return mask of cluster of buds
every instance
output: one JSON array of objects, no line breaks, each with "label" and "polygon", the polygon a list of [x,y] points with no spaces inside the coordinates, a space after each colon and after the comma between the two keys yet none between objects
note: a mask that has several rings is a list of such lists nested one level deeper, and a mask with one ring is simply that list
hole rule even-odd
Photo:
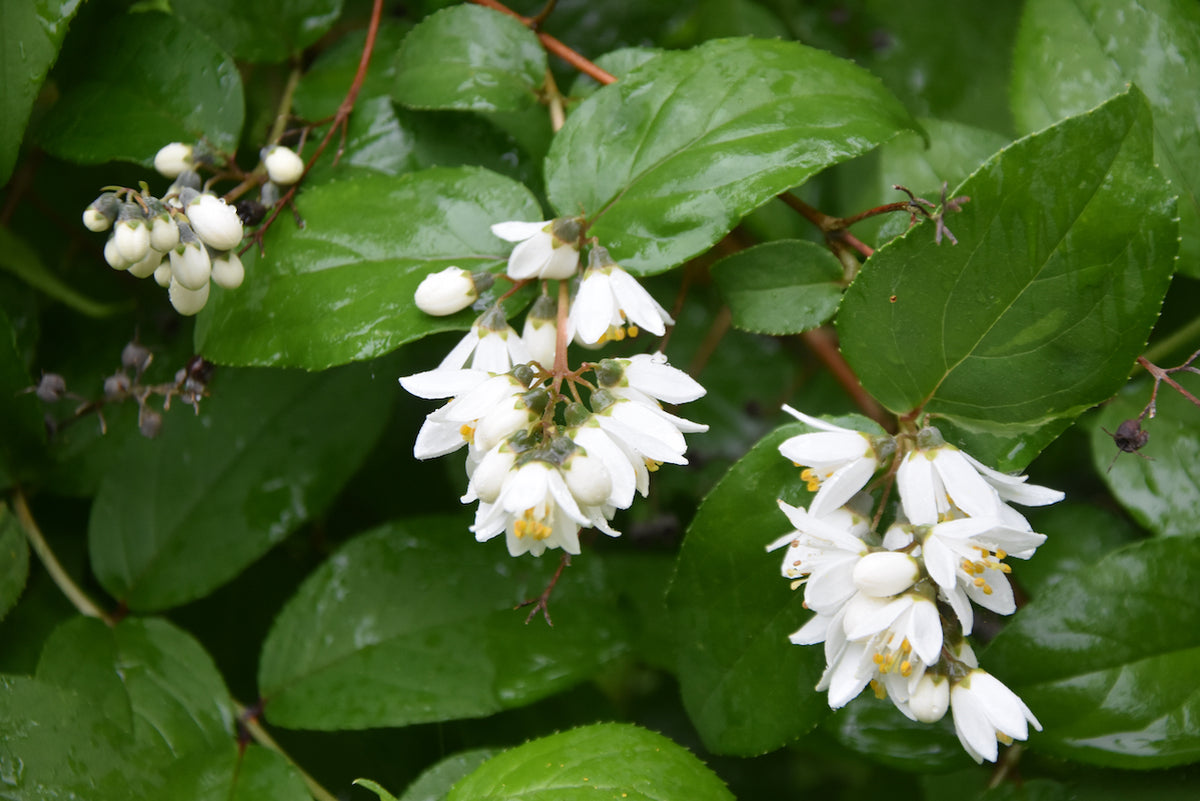
[{"label": "cluster of buds", "polygon": [[59,420],[48,414],[45,419],[47,430],[52,435],[73,423],[91,414],[96,414],[103,434],[108,429],[103,412],[105,406],[134,400],[138,407],[138,425],[140,433],[147,438],[156,438],[162,429],[163,414],[150,406],[149,401],[156,396],[162,397],[162,412],[168,411],[174,397],[190,405],[198,415],[200,399],[208,395],[207,387],[215,369],[214,365],[199,356],[193,356],[184,367],[177,370],[172,382],[158,384],[144,383],[144,376],[153,359],[151,351],[135,340],[124,345],[121,356],[122,368],[104,379],[102,394],[93,400],[67,390],[66,380],[59,374],[45,372],[37,385],[28,389],[49,406],[67,398],[78,403],[69,417]]},{"label": "cluster of buds", "polygon": [[[616,510],[629,508],[636,493],[648,494],[650,474],[663,463],[686,464],[684,433],[707,431],[707,427],[673,415],[662,407],[698,399],[705,389],[658,353],[585,362],[573,370],[567,366],[567,345],[572,339],[590,348],[642,329],[661,335],[672,320],[635,279],[613,262],[604,248],[592,243],[588,267],[578,283],[583,221],[567,218],[543,222],[504,222],[491,227],[496,236],[516,243],[504,274],[517,286],[540,279],[543,291],[526,316],[522,335],[510,326],[499,304],[486,309],[436,369],[400,378],[402,386],[417,397],[450,400],[425,418],[413,451],[418,459],[430,459],[467,447],[468,484],[463,503],[479,502],[472,530],[480,542],[505,532],[509,553],[540,555],[549,548],[560,548],[566,554],[580,553],[579,531],[593,527],[612,537],[620,534],[610,525]],[[429,314],[450,314],[472,305],[494,277],[451,267],[428,276],[415,293],[417,306]],[[557,300],[548,291],[550,281],[559,281]]]},{"label": "cluster of buds", "polygon": [[[935,427],[890,438],[842,428],[784,407],[790,413],[818,431],[792,437],[778,447],[782,455],[804,469],[800,476],[815,495],[807,510],[778,502],[795,529],[766,548],[786,548],[781,572],[796,587],[805,587],[805,606],[816,614],[790,638],[799,645],[824,643],[827,667],[816,689],[827,690],[830,707],[841,708],[871,683],[878,697],[888,697],[909,719],[935,723],[950,709],[961,745],[977,761],[997,759],[998,743],[1027,738],[1029,723],[1040,730],[1040,723],[1018,696],[981,668],[966,638],[974,627],[973,603],[1003,616],[1016,609],[1006,558],[1028,559],[1045,540],[1010,503],[1037,507],[1062,500],[1063,494],[989,468],[944,440]],[[881,534],[876,531],[881,516],[864,487],[891,460],[887,480],[894,480],[900,499],[895,521]]]},{"label": "cluster of buds", "polygon": [[[211,161],[211,156],[191,145],[173,142],[160,149],[153,162],[158,173],[174,181],[160,198],[152,195],[144,183],[139,190],[120,187],[108,190],[89,205],[83,215],[84,226],[95,232],[111,231],[103,256],[113,269],[125,271],[139,278],[151,277],[168,290],[170,302],[181,315],[195,315],[206,305],[210,292],[210,281],[225,289],[236,289],[244,282],[245,270],[237,251],[244,234],[242,214],[223,199],[205,190],[198,169]],[[293,184],[303,176],[304,165],[299,156],[287,147],[274,146],[263,149],[262,160],[268,179],[261,188],[262,201],[270,206],[279,200],[279,187]]]}]

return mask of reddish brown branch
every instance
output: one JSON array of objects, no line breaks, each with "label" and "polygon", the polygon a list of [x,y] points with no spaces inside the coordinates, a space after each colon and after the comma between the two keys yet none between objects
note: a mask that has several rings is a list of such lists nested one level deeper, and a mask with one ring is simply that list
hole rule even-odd
[{"label": "reddish brown branch", "polygon": [[476,4],[489,8],[516,18],[535,31],[544,48],[575,68],[603,85],[614,83],[617,78],[584,57],[554,37],[536,30],[542,20],[537,18],[527,18],[508,8],[497,0],[471,0]]},{"label": "reddish brown branch", "polygon": [[802,333],[801,338],[830,372],[859,408],[868,416],[889,431],[894,431],[895,423],[890,414],[871,396],[863,388],[859,380],[838,349],[835,337],[828,328],[819,328]]}]

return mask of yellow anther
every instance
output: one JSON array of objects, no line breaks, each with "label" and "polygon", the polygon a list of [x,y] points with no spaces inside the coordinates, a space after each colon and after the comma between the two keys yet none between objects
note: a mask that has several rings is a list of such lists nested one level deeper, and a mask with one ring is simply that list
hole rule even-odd
[{"label": "yellow anther", "polygon": [[997,739],[1001,744],[1006,745],[1011,745],[1013,741],[1011,737],[998,730],[997,729],[996,735]]},{"label": "yellow anther", "polygon": [[887,697],[886,688],[881,685],[877,680],[871,679],[870,685],[878,700],[882,700]]},{"label": "yellow anther", "polygon": [[986,586],[986,580],[981,577],[977,577],[973,580],[973,584],[977,587],[982,587]]},{"label": "yellow anther", "polygon": [[901,663],[900,668],[900,672],[902,676],[907,677],[911,674],[912,670],[912,665],[910,661],[906,660]]},{"label": "yellow anther", "polygon": [[1002,573],[1007,574],[1011,574],[1012,570],[1011,566],[1007,564],[1001,564],[997,567]]},{"label": "yellow anther", "polygon": [[464,423],[460,428],[460,434],[464,440],[469,442],[473,438],[474,428],[470,425]]},{"label": "yellow anther", "polygon": [[901,649],[905,654],[910,653],[912,649],[909,641],[906,636],[901,645]]},{"label": "yellow anther", "polygon": [[884,660],[883,654],[878,652],[873,655],[873,660],[876,665],[882,665]]},{"label": "yellow anther", "polygon": [[660,467],[662,463],[657,461],[652,460],[648,458],[644,458],[644,459],[648,472],[657,472]]},{"label": "yellow anther", "polygon": [[990,585],[984,584],[982,588],[984,595],[992,595],[993,591]]},{"label": "yellow anther", "polygon": [[628,325],[627,332],[629,337],[634,338],[638,336],[639,332],[639,328],[635,325]]},{"label": "yellow anther", "polygon": [[996,558],[1002,560],[1007,557],[1007,553],[1002,549],[997,549],[995,552]]}]

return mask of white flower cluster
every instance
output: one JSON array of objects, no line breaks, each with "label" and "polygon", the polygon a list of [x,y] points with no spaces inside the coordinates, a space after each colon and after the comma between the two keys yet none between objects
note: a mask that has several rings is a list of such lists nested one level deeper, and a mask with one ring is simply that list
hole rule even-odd
[{"label": "white flower cluster", "polygon": [[[1028,559],[1045,540],[1010,503],[1036,507],[1060,501],[1063,494],[990,469],[944,440],[934,427],[894,438],[845,429],[783,407],[818,432],[794,436],[780,445],[780,453],[804,470],[800,475],[815,495],[807,510],[778,501],[795,529],[768,546],[769,551],[786,547],[781,573],[805,590],[805,606],[816,614],[790,638],[796,644],[824,643],[827,667],[816,689],[827,690],[830,707],[841,708],[870,684],[910,719],[934,723],[950,709],[961,745],[977,761],[996,761],[999,743],[1028,738],[1028,724],[1042,728],[1030,710],[1013,692],[981,668],[965,637],[974,627],[973,603],[1002,615],[1016,611],[1006,558]],[[870,529],[871,497],[862,490],[890,457],[901,502],[896,521],[881,536]]]},{"label": "white flower cluster", "polygon": [[[630,507],[636,493],[647,495],[650,474],[663,463],[686,464],[684,434],[707,431],[707,427],[668,413],[662,406],[696,400],[705,390],[685,373],[668,365],[662,353],[605,359],[568,370],[565,349],[570,338],[589,346],[636,333],[636,326],[660,335],[673,320],[631,276],[614,263],[602,247],[592,244],[589,267],[572,299],[567,284],[560,284],[559,298],[567,299],[568,309],[544,293],[527,314],[522,335],[510,327],[499,304],[487,309],[436,369],[400,378],[405,389],[421,398],[450,400],[428,416],[417,437],[413,455],[422,460],[442,456],[466,446],[468,482],[463,503],[480,502],[471,529],[480,542],[505,532],[510,555],[541,554],[550,547],[578,555],[580,529],[591,527],[615,537],[620,533],[610,525],[616,510]],[[491,226],[495,236],[518,243],[507,262],[506,276],[516,284],[539,279],[566,282],[578,273],[583,225],[579,219],[565,218],[542,222],[506,222]],[[452,314],[474,303],[493,277],[450,267],[428,276],[415,292],[416,305],[430,315]]]}]

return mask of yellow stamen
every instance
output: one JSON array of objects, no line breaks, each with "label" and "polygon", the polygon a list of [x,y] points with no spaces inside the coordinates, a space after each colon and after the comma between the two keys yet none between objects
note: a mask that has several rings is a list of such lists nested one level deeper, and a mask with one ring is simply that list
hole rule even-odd
[{"label": "yellow stamen", "polygon": [[629,337],[634,338],[638,336],[639,332],[639,328],[635,325],[628,325],[627,332]]},{"label": "yellow stamen", "polygon": [[907,677],[911,675],[912,669],[912,665],[910,661],[906,660],[900,663],[900,672],[902,676]]},{"label": "yellow stamen", "polygon": [[464,440],[469,442],[473,439],[474,429],[471,425],[464,423],[460,428],[460,434]]}]

